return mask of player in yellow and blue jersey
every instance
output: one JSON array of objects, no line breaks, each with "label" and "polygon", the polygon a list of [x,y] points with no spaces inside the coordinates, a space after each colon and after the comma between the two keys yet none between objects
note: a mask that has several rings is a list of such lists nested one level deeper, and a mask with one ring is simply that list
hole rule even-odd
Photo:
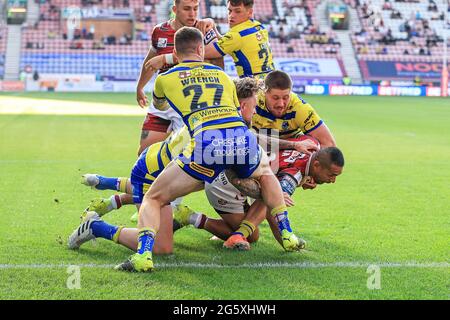
[{"label": "player in yellow and blue jersey", "polygon": [[230,30],[226,33],[217,41],[213,42],[206,47],[205,57],[211,58],[215,58],[223,56],[227,54],[231,56],[236,66],[239,77],[262,77],[269,72],[275,69],[270,45],[268,32],[264,26],[258,21],[252,19],[254,0],[228,0],[227,5]]},{"label": "player in yellow and blue jersey", "polygon": [[[139,210],[144,195],[158,176],[173,158],[173,154],[177,156],[191,139],[186,127],[170,136],[165,141],[156,143],[145,149],[141,154],[132,169],[130,178],[105,177],[97,174],[83,174],[83,183],[99,190],[114,190],[119,189],[126,193],[119,195],[114,195],[107,199],[94,199],[83,214],[83,223],[69,236],[68,245],[70,249],[77,249],[84,243],[97,237],[115,241],[135,251],[137,231],[133,229],[110,225],[99,218],[114,209],[119,209],[122,205],[135,204]],[[154,251],[159,254],[172,254],[173,246],[172,219],[172,205],[177,211],[179,202],[174,201],[171,206],[165,206],[161,212],[161,220],[162,232],[158,234],[158,240]],[[132,201],[128,201],[128,195],[132,195]]]},{"label": "player in yellow and blue jersey", "polygon": [[[204,46],[201,32],[193,28],[185,27],[177,31],[175,38],[175,53],[181,63],[165,73],[158,76],[155,82],[154,97],[156,107],[162,109],[170,107],[179,113],[191,134],[191,142],[184,152],[168,165],[153,183],[151,188],[144,196],[139,213],[139,232],[137,253],[117,268],[129,271],[153,271],[152,254],[155,236],[159,229],[161,208],[178,197],[203,189],[204,181],[211,182],[222,170],[233,169],[241,179],[251,177],[258,180],[261,186],[264,201],[276,218],[286,250],[297,250],[299,241],[290,227],[281,187],[269,166],[268,158],[261,150],[253,133],[249,131],[238,111],[239,105],[234,84],[231,80],[220,68],[204,63]],[[236,237],[244,237],[237,232]]]},{"label": "player in yellow and blue jersey", "polygon": [[[292,92],[292,82],[290,77],[287,73],[277,70],[269,73],[264,80],[264,90],[261,90],[258,95],[258,103],[256,109],[256,113],[252,119],[252,128],[260,133],[264,130],[266,134],[273,135],[277,135],[282,139],[297,137],[302,134],[307,134],[318,140],[322,147],[329,147],[336,146],[335,139],[326,125],[311,105],[305,101],[299,96]],[[297,149],[297,145],[290,145],[294,142],[280,140],[280,149]]]},{"label": "player in yellow and blue jersey", "polygon": [[[214,40],[205,47],[205,59],[212,59],[220,58],[227,54],[231,56],[236,66],[237,72],[240,77],[252,77],[263,78],[269,72],[275,69],[271,48],[270,48],[268,31],[261,23],[253,19],[252,20],[254,0],[228,0],[227,5],[230,30],[221,37],[218,41]],[[147,66],[156,69],[160,68],[165,62],[164,57],[155,57],[147,62]],[[220,36],[215,28],[216,32],[215,36],[220,37]]]},{"label": "player in yellow and blue jersey", "polygon": [[[131,179],[123,178],[112,178],[94,174],[84,174],[83,183],[96,189],[103,190],[109,189],[116,190],[117,186],[125,183],[126,193],[134,195],[134,202],[137,206],[142,202],[142,198],[153,182],[173,157],[179,153],[190,140],[186,126],[182,131],[171,135],[166,141],[150,146],[142,153],[132,169]],[[123,228],[106,223],[99,218],[114,208],[107,207],[108,199],[102,199],[102,203],[90,205],[82,223],[72,234],[69,238],[69,249],[77,249],[84,243],[98,237],[114,241],[136,252],[137,244],[138,228]],[[255,110],[256,102],[256,93],[260,85],[256,79],[243,78],[235,81],[240,107],[240,113],[247,126],[250,126],[251,120]],[[161,212],[162,218],[161,229],[155,242],[154,252],[160,254],[172,253],[173,245],[172,230],[167,228],[172,226],[172,219],[168,218],[164,211],[171,208],[166,205]],[[256,225],[260,220],[258,212],[254,210],[253,214],[248,214],[245,220],[233,215],[225,215],[224,219],[230,228],[230,232],[237,229],[236,233],[242,233],[244,240],[254,234],[251,225]],[[185,206],[173,205],[172,201],[172,207],[174,214],[184,216],[192,214],[192,222],[200,227],[206,223],[204,215],[195,215],[191,209]],[[249,244],[241,238],[231,246],[235,248]],[[250,179],[244,179],[240,181],[240,187],[247,183],[251,183]],[[240,229],[240,222],[245,226]],[[207,194],[211,192],[205,189]]]}]

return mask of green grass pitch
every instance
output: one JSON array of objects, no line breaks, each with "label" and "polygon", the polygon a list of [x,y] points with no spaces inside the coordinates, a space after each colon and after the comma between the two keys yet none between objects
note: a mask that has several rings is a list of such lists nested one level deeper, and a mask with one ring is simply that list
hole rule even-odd
[{"label": "green grass pitch", "polygon": [[[131,274],[116,272],[111,267],[128,257],[131,251],[101,239],[85,245],[77,252],[66,250],[66,238],[79,223],[79,215],[91,198],[110,193],[94,191],[80,184],[80,174],[97,172],[107,175],[128,175],[135,160],[142,118],[127,116],[0,115],[0,293],[0,299],[306,299],[449,299],[450,197],[450,137],[448,129],[450,117],[449,100],[437,98],[361,97],[325,97],[309,96],[305,99],[312,104],[333,132],[346,160],[344,172],[334,185],[324,185],[312,191],[298,190],[295,196],[296,206],[289,211],[294,229],[308,241],[308,250],[302,253],[285,253],[274,240],[266,223],[262,224],[260,241],[248,252],[232,252],[223,250],[221,242],[208,241],[209,234],[205,231],[186,228],[176,233],[174,255],[154,258],[159,269],[152,274]],[[32,98],[60,99],[62,109],[66,100],[119,103],[134,105],[134,94],[20,94]],[[194,208],[215,217],[202,192],[186,197],[185,202]],[[129,217],[135,210],[129,206],[106,216],[106,221],[130,226]],[[80,289],[67,288],[67,265],[80,265]],[[371,264],[380,266],[380,289],[369,289],[367,267]]]}]

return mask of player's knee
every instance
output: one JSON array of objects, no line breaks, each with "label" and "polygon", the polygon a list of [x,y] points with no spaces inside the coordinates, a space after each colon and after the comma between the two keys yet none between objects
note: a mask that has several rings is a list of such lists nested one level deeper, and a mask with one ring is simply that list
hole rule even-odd
[{"label": "player's knee", "polygon": [[157,192],[153,192],[152,193],[151,188],[144,196],[143,202],[152,203],[158,203],[160,207],[161,207],[167,204],[168,202],[168,200],[166,196],[161,192],[155,191]]}]

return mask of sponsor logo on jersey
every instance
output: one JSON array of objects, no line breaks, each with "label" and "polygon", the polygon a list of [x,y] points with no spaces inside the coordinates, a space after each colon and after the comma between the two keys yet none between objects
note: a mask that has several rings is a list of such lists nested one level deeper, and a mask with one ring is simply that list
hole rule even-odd
[{"label": "sponsor logo on jersey", "polygon": [[190,119],[189,119],[193,126],[200,121],[199,117],[197,115],[193,115],[193,117],[192,115]]},{"label": "sponsor logo on jersey", "polygon": [[191,72],[189,71],[180,71],[178,76],[180,79],[184,79],[191,76]]},{"label": "sponsor logo on jersey", "polygon": [[166,38],[158,38],[157,47],[159,48],[163,48],[167,47],[167,45],[168,39]]},{"label": "sponsor logo on jersey", "polygon": [[218,201],[219,204],[224,206],[225,205],[228,203],[227,201],[219,198]]},{"label": "sponsor logo on jersey", "polygon": [[282,130],[288,130],[289,126],[289,125],[288,121],[284,121],[282,124]]},{"label": "sponsor logo on jersey", "polygon": [[312,120],[313,115],[314,117],[314,113],[313,111],[309,111],[308,114],[307,118],[304,121],[305,128],[306,126],[313,127],[315,124],[315,122],[316,121]]}]

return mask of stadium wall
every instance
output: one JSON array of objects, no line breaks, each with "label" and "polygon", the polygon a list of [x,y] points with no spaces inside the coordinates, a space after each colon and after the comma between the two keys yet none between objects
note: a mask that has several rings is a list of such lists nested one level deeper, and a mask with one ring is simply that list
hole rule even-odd
[{"label": "stadium wall", "polygon": [[[293,80],[293,91],[299,94],[328,95],[384,96],[441,96],[441,89],[438,87],[420,86],[393,86],[365,85],[342,85],[342,80],[343,72],[338,59],[295,59],[281,58],[276,60],[276,67],[290,74]],[[92,74],[45,74],[40,74],[38,81],[34,81],[31,74],[28,75],[25,87],[26,91],[46,91],[69,92],[135,92],[136,82],[126,79],[119,81],[113,78],[109,80],[97,81],[96,75]],[[237,77],[236,69],[232,59],[226,56],[225,63],[225,70],[231,77]],[[147,92],[152,90],[154,78],[146,86]],[[316,84],[320,80],[320,84]]]},{"label": "stadium wall", "polygon": [[[368,85],[339,85],[331,84],[329,85],[310,85],[294,87],[294,91],[299,94],[306,93],[304,94],[320,95],[343,96],[345,95],[350,96],[416,96],[423,96],[432,97],[441,96],[441,87],[417,86],[390,86]],[[450,88],[448,88],[448,92],[450,95]]]}]

